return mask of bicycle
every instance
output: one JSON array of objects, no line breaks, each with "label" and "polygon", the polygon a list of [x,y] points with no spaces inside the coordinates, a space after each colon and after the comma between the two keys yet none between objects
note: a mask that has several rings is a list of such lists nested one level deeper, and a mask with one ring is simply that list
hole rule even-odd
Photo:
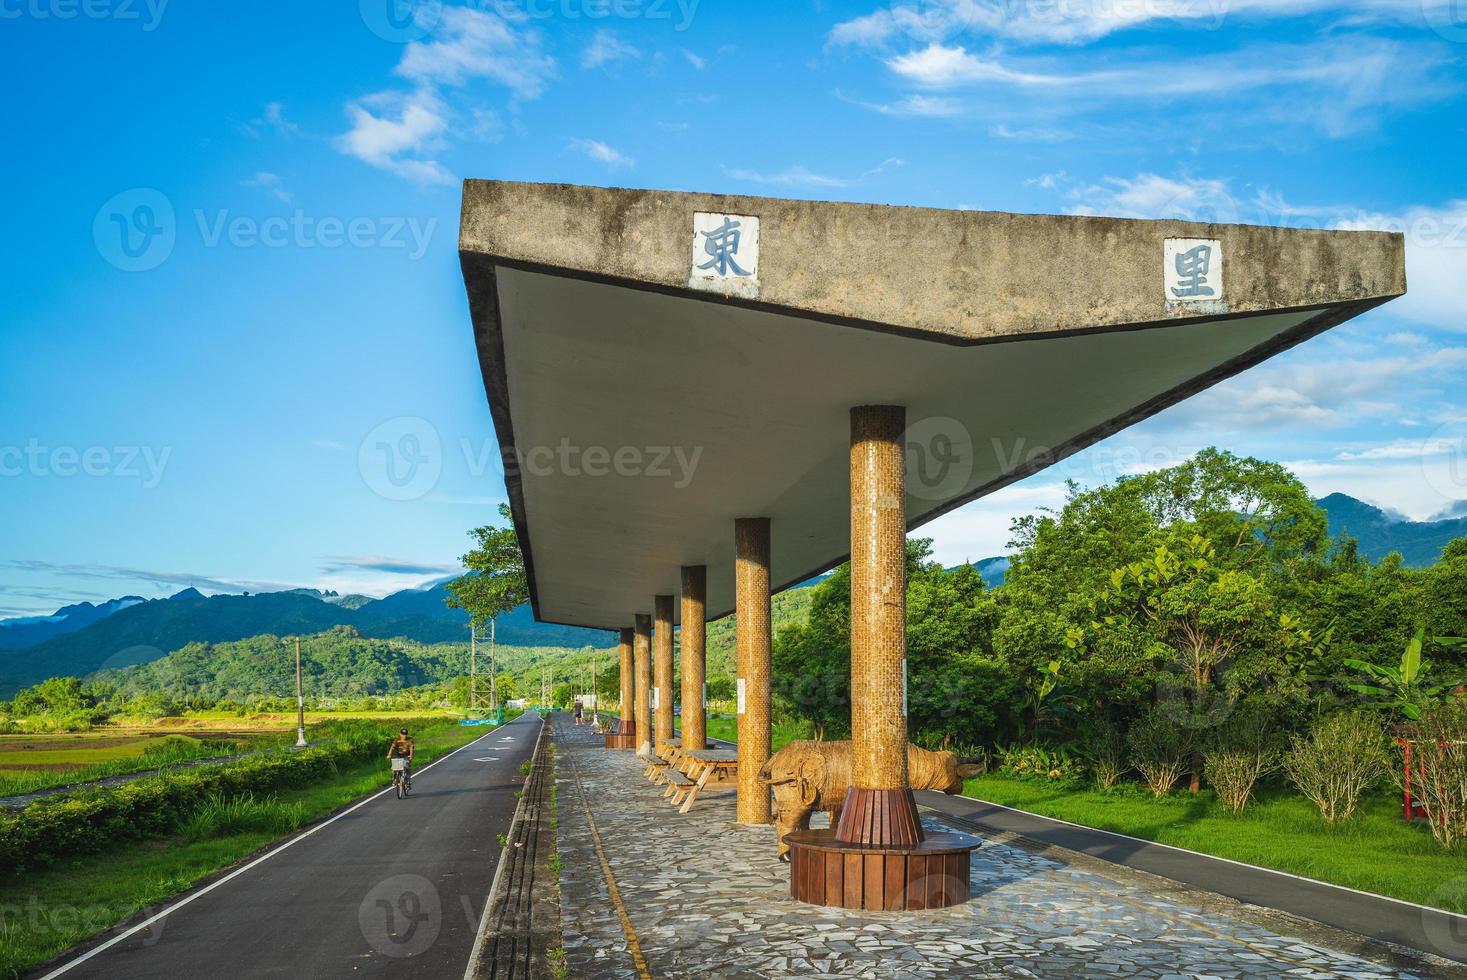
[{"label": "bicycle", "polygon": [[390,760],[393,774],[392,785],[395,790],[398,799],[406,798],[411,790],[411,776],[408,768],[409,760],[401,757],[395,757]]}]

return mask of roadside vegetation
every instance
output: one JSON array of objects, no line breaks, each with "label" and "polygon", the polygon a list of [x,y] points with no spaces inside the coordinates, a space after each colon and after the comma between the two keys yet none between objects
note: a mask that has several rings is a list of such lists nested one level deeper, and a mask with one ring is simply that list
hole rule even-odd
[{"label": "roadside vegetation", "polygon": [[201,738],[177,733],[84,734],[0,737],[0,797],[19,795],[60,786],[167,767],[198,760],[220,758],[281,743],[285,736],[278,733]]},{"label": "roadside vegetation", "polygon": [[[18,977],[31,967],[142,910],[149,909],[207,877],[245,859],[276,840],[388,785],[391,776],[380,757],[400,722],[396,719],[343,725],[327,766],[322,761],[326,748],[279,752],[286,765],[233,764],[239,774],[202,791],[190,773],[164,775],[133,783],[121,794],[111,791],[81,794],[62,802],[37,803],[17,815],[0,815],[0,848],[7,849],[0,866],[0,978]],[[413,721],[420,767],[487,732],[445,720],[428,726]],[[155,801],[141,827],[130,827],[114,817],[96,820],[97,815],[140,800]],[[60,847],[16,854],[14,838],[58,840],[66,827],[76,836]]]}]

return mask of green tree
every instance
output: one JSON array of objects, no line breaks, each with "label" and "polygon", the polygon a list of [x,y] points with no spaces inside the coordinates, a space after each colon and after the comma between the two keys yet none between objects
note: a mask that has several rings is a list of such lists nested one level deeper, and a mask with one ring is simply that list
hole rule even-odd
[{"label": "green tree", "polygon": [[1349,688],[1357,693],[1380,699],[1366,703],[1367,707],[1394,712],[1410,721],[1419,721],[1428,707],[1438,702],[1444,693],[1463,682],[1459,679],[1446,680],[1432,677],[1432,664],[1422,659],[1423,649],[1427,642],[1451,648],[1462,647],[1467,640],[1451,637],[1427,637],[1425,627],[1418,627],[1403,651],[1398,665],[1384,666],[1356,659],[1347,660],[1346,665],[1367,675],[1370,683],[1350,683]]},{"label": "green tree", "polygon": [[506,526],[485,525],[468,532],[476,546],[460,558],[468,573],[447,583],[448,597],[445,602],[448,607],[467,610],[476,629],[527,602],[529,595],[524,562],[509,505],[501,504],[498,511]]}]

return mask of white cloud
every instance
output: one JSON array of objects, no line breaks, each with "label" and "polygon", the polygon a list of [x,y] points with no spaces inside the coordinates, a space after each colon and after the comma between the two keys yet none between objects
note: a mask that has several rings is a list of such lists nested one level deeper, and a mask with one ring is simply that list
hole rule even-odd
[{"label": "white cloud", "polygon": [[829,46],[881,47],[902,39],[933,41],[967,34],[1028,44],[1049,43],[1079,45],[1114,33],[1155,24],[1184,25],[1205,30],[1218,30],[1230,18],[1260,19],[1333,12],[1345,15],[1353,25],[1379,20],[1421,27],[1423,15],[1447,24],[1452,0],[1145,0],[1141,2],[1117,2],[1113,0],[1076,0],[1060,3],[1014,3],[1009,0],[925,0],[918,6],[898,4],[838,24],[828,35]]},{"label": "white cloud", "polygon": [[635,160],[624,155],[620,151],[601,141],[592,139],[574,138],[567,143],[569,148],[586,156],[593,160],[615,167],[630,167],[635,164]]},{"label": "white cloud", "polygon": [[968,110],[963,102],[954,98],[921,94],[908,95],[897,101],[888,103],[873,103],[849,99],[837,92],[838,97],[867,109],[887,115],[935,118],[948,118],[962,115]]},{"label": "white cloud", "polygon": [[641,58],[641,52],[636,48],[618,39],[613,32],[602,28],[596,32],[592,41],[583,54],[581,64],[584,69],[593,69],[609,65],[614,66],[622,62]]},{"label": "white cloud", "polygon": [[707,64],[705,59],[693,51],[686,49],[682,49],[682,53],[691,66],[696,70],[701,71],[705,69]]},{"label": "white cloud", "polygon": [[1460,331],[1467,330],[1467,250],[1467,199],[1460,199],[1438,207],[1417,206],[1394,215],[1358,212],[1335,223],[1337,228],[1399,231],[1405,235],[1408,292],[1406,296],[1391,303],[1388,308],[1392,313],[1413,321]]},{"label": "white cloud", "polygon": [[441,138],[448,125],[447,110],[443,103],[431,89],[421,88],[412,93],[380,92],[348,105],[347,110],[353,127],[336,141],[340,150],[367,163],[420,183],[452,183],[453,176],[435,160],[420,157],[442,145]]},{"label": "white cloud", "polygon": [[1338,428],[1365,423],[1398,422],[1410,411],[1399,403],[1405,399],[1431,399],[1434,391],[1456,384],[1467,363],[1467,347],[1444,346],[1402,354],[1376,348],[1355,357],[1290,356],[1269,362],[1202,393],[1167,414],[1169,421],[1206,428],[1237,431]]},{"label": "white cloud", "polygon": [[1071,213],[1147,219],[1165,218],[1222,222],[1240,221],[1238,207],[1225,181],[1182,177],[1169,178],[1150,173],[1141,173],[1132,178],[1106,177],[1096,184],[1074,189],[1068,195],[1077,202],[1070,209]]},{"label": "white cloud", "polygon": [[1035,512],[1044,507],[1059,508],[1063,506],[1067,492],[1064,482],[1056,480],[1054,472],[1046,472],[1002,489],[937,518],[913,532],[915,536],[934,538],[934,559],[949,567],[962,563],[1008,554],[1012,520]]},{"label": "white cloud", "polygon": [[[1198,125],[1226,123],[1230,137],[1242,126],[1299,127],[1298,104],[1311,105],[1306,123],[1334,138],[1372,127],[1381,108],[1414,105],[1436,98],[1455,84],[1445,80],[1447,59],[1441,47],[1365,37],[1333,38],[1309,44],[1257,44],[1238,51],[1198,55],[1182,60],[1160,58],[1150,51],[1119,60],[1112,55],[1072,55],[1064,59],[975,52],[966,47],[934,41],[924,47],[883,57],[884,63],[899,82],[921,90],[920,94],[942,93],[946,114],[1007,114],[1026,120],[1040,114],[1066,118],[1125,102],[1129,116],[1205,97],[1212,101],[1232,99],[1227,110],[1198,120]],[[887,112],[886,104],[871,106]]]},{"label": "white cloud", "polygon": [[554,73],[554,61],[540,52],[538,36],[534,33],[518,30],[505,20],[492,14],[466,7],[444,7],[439,25],[431,40],[409,43],[395,73],[423,85],[458,86],[475,79],[486,78],[500,83],[523,99],[538,96]]},{"label": "white cloud", "polygon": [[763,185],[786,186],[846,187],[857,185],[871,178],[904,165],[904,161],[896,158],[889,159],[855,177],[837,177],[814,172],[802,165],[794,165],[775,173],[767,173],[741,168],[725,169],[726,174],[735,179]]},{"label": "white cloud", "polygon": [[[466,7],[445,7],[433,34],[426,40],[407,44],[394,73],[416,84],[412,91],[386,90],[355,99],[345,106],[352,127],[335,141],[339,151],[420,184],[452,184],[454,175],[434,157],[449,145],[450,126],[456,117],[443,92],[483,78],[501,84],[520,100],[538,97],[556,70],[552,59],[540,51],[538,34],[519,28],[493,14]],[[476,121],[464,130],[484,139],[485,110],[476,107],[471,113]]]},{"label": "white cloud", "polygon": [[299,127],[285,117],[282,103],[277,101],[267,103],[261,116],[251,119],[247,122],[236,124],[241,132],[253,139],[259,139],[264,130],[272,130],[278,135],[289,138],[299,134]]},{"label": "white cloud", "polygon": [[262,171],[257,173],[251,178],[241,182],[242,186],[262,190],[286,204],[294,204],[294,195],[284,187],[282,179],[276,174]]}]

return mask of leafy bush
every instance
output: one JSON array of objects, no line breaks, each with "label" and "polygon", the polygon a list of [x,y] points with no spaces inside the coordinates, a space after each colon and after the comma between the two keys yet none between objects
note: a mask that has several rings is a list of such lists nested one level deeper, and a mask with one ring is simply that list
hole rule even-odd
[{"label": "leafy bush", "polygon": [[211,794],[183,821],[181,829],[185,836],[195,841],[241,833],[262,832],[273,834],[286,834],[298,828],[305,822],[305,808],[303,803],[283,804],[273,795],[262,800],[249,793],[231,798],[217,792]]},{"label": "leafy bush", "polygon": [[1247,805],[1257,782],[1279,767],[1279,754],[1271,726],[1261,705],[1242,706],[1220,727],[1212,744],[1204,754],[1203,772],[1221,802],[1234,813],[1240,813]]},{"label": "leafy bush", "polygon": [[1159,797],[1168,793],[1176,784],[1186,767],[1189,745],[1184,733],[1159,709],[1154,708],[1134,723],[1127,737],[1131,763],[1141,773],[1153,795]]},{"label": "leafy bush", "polygon": [[1126,741],[1119,730],[1112,725],[1106,724],[1093,734],[1087,754],[1087,758],[1099,786],[1106,789],[1114,787],[1131,768],[1127,755]]},{"label": "leafy bush", "polygon": [[1425,809],[1435,838],[1443,846],[1450,847],[1467,837],[1467,701],[1455,698],[1448,702],[1428,709],[1423,714],[1412,756],[1411,779],[1412,793]]},{"label": "leafy bush", "polygon": [[1008,774],[1025,779],[1066,782],[1077,780],[1084,772],[1083,762],[1066,746],[1053,747],[1042,745],[1014,745],[998,750],[1000,770]]},{"label": "leafy bush", "polygon": [[1381,782],[1391,769],[1391,760],[1381,729],[1375,720],[1361,712],[1342,712],[1319,721],[1308,736],[1294,736],[1291,749],[1283,758],[1283,768],[1297,788],[1318,807],[1325,822],[1332,823],[1350,818],[1364,792]]}]

